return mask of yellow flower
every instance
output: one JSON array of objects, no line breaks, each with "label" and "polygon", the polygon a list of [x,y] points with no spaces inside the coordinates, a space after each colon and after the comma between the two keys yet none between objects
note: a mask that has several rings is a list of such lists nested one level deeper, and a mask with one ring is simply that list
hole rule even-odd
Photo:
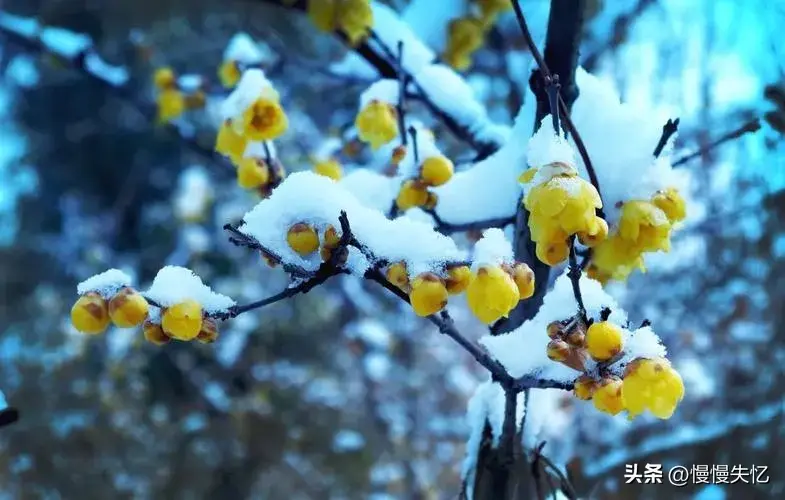
[{"label": "yellow flower", "polygon": [[234,128],[228,119],[220,126],[216,140],[215,151],[222,155],[231,159],[234,163],[238,163],[243,156],[248,144],[248,140],[238,133]]},{"label": "yellow flower", "polygon": [[476,0],[483,17],[494,17],[511,9],[512,5],[509,0]]},{"label": "yellow flower", "polygon": [[621,328],[608,321],[602,321],[591,324],[586,333],[586,344],[589,354],[597,361],[605,361],[610,359],[621,351],[623,347],[623,340]]},{"label": "yellow flower", "polygon": [[176,89],[176,75],[171,67],[161,67],[156,70],[153,76],[153,82],[155,87],[160,91],[172,89]]},{"label": "yellow flower", "polygon": [[284,133],[288,128],[288,119],[283,109],[278,101],[274,99],[265,97],[261,97],[254,102],[243,114],[243,135],[247,138],[254,141],[264,141],[276,139]]},{"label": "yellow flower", "polygon": [[574,387],[573,394],[579,399],[584,400],[588,400],[592,399],[594,391],[597,389],[598,383],[590,377],[586,375],[580,375],[574,382]]},{"label": "yellow flower", "polygon": [[439,155],[426,158],[423,163],[421,169],[420,177],[423,183],[429,186],[440,186],[449,181],[453,174],[454,170],[453,163],[445,156]]},{"label": "yellow flower", "polygon": [[484,33],[483,24],[481,20],[471,17],[463,17],[451,21],[448,25],[448,35],[446,52],[455,53],[462,53],[468,56],[482,46],[484,39]]},{"label": "yellow flower", "polygon": [[533,232],[537,231],[536,225],[554,225],[569,235],[581,232],[590,232],[592,228],[596,228],[595,211],[603,206],[598,192],[591,183],[575,175],[558,175],[543,183],[533,187],[527,192],[524,203],[525,207],[530,213],[529,225]]},{"label": "yellow flower", "polygon": [[265,161],[255,158],[247,157],[239,160],[237,170],[237,177],[238,185],[245,189],[254,189],[265,185],[269,182],[270,176],[269,168]]},{"label": "yellow flower", "polygon": [[160,91],[156,98],[157,104],[157,118],[159,123],[164,123],[168,122],[184,113],[186,108],[184,94],[176,89],[167,89]]},{"label": "yellow flower", "polygon": [[467,266],[456,266],[448,269],[447,271],[446,286],[449,294],[453,295],[461,293],[467,289],[472,279],[472,274],[470,268]]},{"label": "yellow flower", "polygon": [[519,176],[518,181],[519,183],[524,184],[530,183],[534,178],[538,170],[538,167],[531,167],[526,170]]},{"label": "yellow flower", "polygon": [[124,287],[110,299],[108,306],[109,315],[113,323],[120,328],[128,328],[138,326],[147,318],[149,307],[148,303],[142,295],[131,287]]},{"label": "yellow flower", "polygon": [[641,253],[661,250],[670,251],[670,240],[671,224],[664,211],[647,201],[628,201],[623,204],[620,217],[618,234],[624,240],[629,243]]},{"label": "yellow flower", "polygon": [[591,264],[587,270],[589,276],[602,282],[609,280],[625,280],[636,268],[645,273],[645,268],[640,249],[636,247],[634,243],[623,239],[618,235],[613,235],[594,247]]},{"label": "yellow flower", "polygon": [[474,315],[483,323],[490,324],[503,317],[507,317],[509,313],[520,301],[520,295],[518,287],[512,277],[501,268],[497,266],[482,266],[477,271],[466,291],[468,304]]},{"label": "yellow flower", "polygon": [[595,216],[590,226],[586,231],[578,232],[577,235],[581,244],[591,248],[596,246],[607,238],[609,229],[607,222],[603,219],[597,216]]},{"label": "yellow flower", "polygon": [[355,45],[367,36],[370,29],[373,25],[373,12],[371,8],[369,0],[342,0],[338,6],[338,25],[346,34],[351,45]]},{"label": "yellow flower", "polygon": [[677,189],[672,187],[657,192],[652,198],[652,203],[663,211],[666,215],[671,223],[680,222],[686,218],[686,203],[684,199],[680,194]]},{"label": "yellow flower", "polygon": [[162,314],[161,325],[165,333],[172,338],[184,341],[189,341],[195,338],[201,329],[203,318],[201,305],[197,302],[191,299],[187,299],[163,310]]},{"label": "yellow flower", "polygon": [[70,313],[71,324],[79,331],[84,333],[95,334],[103,332],[109,324],[110,320],[107,303],[98,293],[93,292],[89,292],[79,297],[73,306]]},{"label": "yellow flower", "polygon": [[564,240],[558,239],[553,241],[537,242],[536,245],[536,257],[542,262],[550,266],[554,266],[568,258],[569,252],[569,244]]},{"label": "yellow flower", "polygon": [[680,375],[665,358],[647,359],[639,358],[632,362],[625,371],[622,389],[622,395],[629,418],[633,418],[648,409],[657,418],[666,419],[671,417],[677,406],[684,396],[684,385]]},{"label": "yellow flower", "polygon": [[450,67],[457,71],[467,71],[472,65],[472,60],[471,55],[461,52],[447,50],[442,54],[441,59]]},{"label": "yellow flower", "polygon": [[316,28],[325,32],[331,32],[336,29],[337,23],[338,4],[340,0],[307,0],[307,15]]},{"label": "yellow flower", "polygon": [[600,381],[599,385],[595,390],[593,394],[593,401],[595,408],[602,412],[607,413],[611,415],[615,415],[619,413],[624,409],[624,405],[622,395],[622,381],[616,377],[609,377]]},{"label": "yellow flower", "polygon": [[287,242],[292,249],[301,256],[306,256],[316,251],[319,247],[319,239],[316,230],[310,225],[302,222],[292,225],[287,233]]},{"label": "yellow flower", "polygon": [[398,136],[399,132],[397,120],[397,112],[393,106],[388,103],[377,100],[372,100],[359,112],[354,123],[358,132],[358,136],[361,140],[370,144],[373,150],[377,150],[383,145],[388,143]]},{"label": "yellow flower", "polygon": [[143,333],[145,340],[155,345],[164,345],[170,342],[171,338],[164,332],[161,325],[153,323],[148,320],[143,323]]},{"label": "yellow flower", "polygon": [[337,181],[341,179],[343,174],[341,165],[336,159],[329,159],[322,161],[316,162],[314,166],[314,172],[318,174],[332,179]]},{"label": "yellow flower", "polygon": [[420,183],[416,181],[410,180],[403,183],[396,199],[396,205],[400,210],[405,211],[411,208],[423,206],[429,201],[429,194],[426,188]]},{"label": "yellow flower", "polygon": [[224,60],[220,66],[218,71],[218,75],[221,83],[225,88],[230,89],[235,87],[239,81],[241,76],[241,71],[237,62],[233,60]]},{"label": "yellow flower", "polygon": [[332,225],[328,225],[324,232],[323,237],[323,246],[329,249],[333,249],[337,248],[340,242],[341,237],[336,230]]},{"label": "yellow flower", "polygon": [[412,282],[411,287],[411,291],[409,295],[411,304],[414,311],[418,316],[425,317],[436,313],[442,309],[447,305],[448,297],[448,292],[444,283],[441,278],[432,273],[424,273],[417,276]]},{"label": "yellow flower", "polygon": [[386,279],[403,291],[408,291],[410,283],[407,268],[405,262],[396,262],[387,267],[386,275]]},{"label": "yellow flower", "polygon": [[512,276],[518,289],[521,300],[529,298],[533,295],[535,287],[535,277],[534,273],[528,265],[524,263],[517,263],[512,269]]}]

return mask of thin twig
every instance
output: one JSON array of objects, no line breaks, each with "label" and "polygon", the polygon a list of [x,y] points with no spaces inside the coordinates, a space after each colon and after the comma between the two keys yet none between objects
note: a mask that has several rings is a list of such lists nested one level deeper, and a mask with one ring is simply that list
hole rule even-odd
[{"label": "thin twig", "polygon": [[680,119],[678,118],[674,120],[669,119],[663,127],[662,130],[662,134],[654,151],[653,156],[658,159],[664,148],[672,136],[677,132]]},{"label": "thin twig", "polygon": [[575,249],[576,240],[575,236],[570,238],[569,263],[568,277],[570,278],[572,285],[573,293],[578,306],[578,312],[581,318],[586,319],[586,312],[580,288],[580,279],[582,273],[577,261],[577,257]]},{"label": "thin twig", "polygon": [[757,131],[761,128],[761,123],[759,118],[755,117],[734,130],[727,133],[694,152],[686,155],[676,160],[672,164],[674,167],[682,165],[694,159],[702,156],[710,152],[725,143],[739,138],[748,133],[753,133]]},{"label": "thin twig", "polygon": [[407,138],[405,122],[405,92],[407,76],[403,66],[403,52],[404,44],[402,40],[399,40],[398,45],[398,59],[397,57],[398,69],[399,93],[397,105],[397,109],[399,133],[401,137],[401,146],[407,146]]}]

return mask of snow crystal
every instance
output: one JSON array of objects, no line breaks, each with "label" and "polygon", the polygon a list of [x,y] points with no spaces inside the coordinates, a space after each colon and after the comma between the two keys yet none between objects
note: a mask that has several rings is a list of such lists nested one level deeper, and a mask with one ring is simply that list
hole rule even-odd
[{"label": "snow crystal", "polygon": [[552,127],[550,127],[550,114],[542,120],[539,130],[530,139],[528,145],[527,158],[529,166],[534,167],[541,167],[555,163],[562,163],[571,166],[575,166],[575,155],[572,146],[564,139],[555,133]]},{"label": "snow crystal", "polygon": [[215,313],[225,311],[236,303],[232,299],[213,291],[206,285],[190,269],[176,266],[164,266],[157,274],[149,288],[144,295],[161,306],[168,307],[188,299],[197,301],[207,313]]},{"label": "snow crystal", "polygon": [[112,65],[107,63],[98,55],[91,52],[86,55],[85,60],[85,68],[91,73],[115,86],[123,86],[129,81],[129,74],[125,67]]},{"label": "snow crystal", "polygon": [[[505,395],[504,390],[499,383],[488,380],[478,386],[474,394],[470,399],[467,406],[467,421],[470,428],[470,432],[466,447],[466,455],[462,468],[462,478],[467,485],[467,494],[469,499],[473,498],[472,489],[477,462],[477,458],[484,429],[487,420],[492,432],[492,446],[498,446],[503,430],[505,407]],[[519,428],[525,409],[525,396],[522,392],[517,395],[516,414],[515,418],[516,424],[516,429]]]},{"label": "snow crystal", "polygon": [[399,102],[399,81],[392,79],[381,79],[371,85],[360,95],[359,106],[361,110],[372,101],[376,100],[395,105]]},{"label": "snow crystal", "polygon": [[122,271],[113,268],[93,276],[83,281],[77,285],[77,294],[83,295],[89,292],[96,292],[107,300],[111,299],[121,288],[131,285],[132,280],[130,276]]},{"label": "snow crystal", "polygon": [[[578,373],[574,370],[560,363],[554,362],[547,357],[546,350],[549,338],[546,332],[548,324],[554,321],[568,319],[577,313],[577,303],[574,297],[570,278],[566,271],[557,278],[551,291],[547,293],[536,316],[511,332],[497,336],[483,336],[480,341],[496,359],[504,365],[512,376],[516,378],[529,375],[567,382],[574,380]],[[580,285],[583,301],[589,317],[598,320],[603,308],[608,307],[612,312],[608,320],[622,328],[626,327],[627,315],[610,295],[606,293],[598,282],[590,279],[584,275],[580,280]],[[645,341],[646,333],[640,343],[644,346],[648,345]],[[587,363],[588,370],[592,368],[592,361]]]},{"label": "snow crystal", "polygon": [[311,172],[298,172],[289,176],[272,194],[268,199],[262,201],[246,214],[240,231],[253,237],[266,248],[281,257],[284,261],[302,266],[308,270],[315,271],[321,263],[318,253],[306,258],[301,257],[290,248],[286,240],[287,231],[294,224],[300,222],[310,223],[321,233],[327,226],[340,227],[338,219],[341,211],[346,211],[354,235],[376,258],[391,261],[405,261],[411,273],[415,274],[440,268],[447,262],[464,260],[465,254],[458,250],[453,240],[436,232],[426,224],[403,217],[391,221],[378,211],[365,207],[340,184]]},{"label": "snow crystal", "polygon": [[505,263],[509,263],[514,260],[512,246],[505,236],[503,231],[498,228],[492,228],[484,231],[483,236],[475,245],[473,257],[472,268],[475,272],[482,266],[496,266]]},{"label": "snow crystal", "polygon": [[89,48],[92,44],[91,37],[60,28],[44,28],[40,34],[41,41],[55,53],[68,58],[72,58]]},{"label": "snow crystal", "polygon": [[239,118],[243,113],[247,109],[259,98],[266,98],[273,99],[277,98],[277,93],[263,71],[257,68],[252,68],[243,72],[242,76],[236,87],[231,93],[223,102],[221,106],[221,115],[223,120]]},{"label": "snow crystal", "polygon": [[234,35],[228,44],[224,52],[223,57],[224,61],[234,61],[249,65],[261,63],[264,58],[262,53],[258,46],[247,33],[240,32]]},{"label": "snow crystal", "polygon": [[357,198],[358,201],[368,208],[377,210],[384,213],[389,211],[392,204],[397,195],[397,187],[392,178],[380,174],[368,169],[360,168],[351,171],[340,180],[339,184]]}]

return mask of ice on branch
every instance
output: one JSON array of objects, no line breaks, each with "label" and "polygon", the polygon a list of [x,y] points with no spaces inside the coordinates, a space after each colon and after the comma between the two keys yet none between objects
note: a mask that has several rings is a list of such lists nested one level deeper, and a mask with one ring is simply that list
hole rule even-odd
[{"label": "ice on branch", "polygon": [[[294,251],[287,240],[288,231],[297,224],[304,224],[314,229],[322,236],[329,226],[340,228],[339,217],[342,210],[346,212],[355,238],[372,254],[372,258],[379,261],[396,262],[404,261],[412,274],[441,269],[446,263],[465,260],[465,254],[457,248],[453,240],[436,232],[429,225],[404,217],[389,221],[381,211],[366,207],[342,185],[322,176],[309,172],[299,172],[291,175],[276,189],[268,199],[262,201],[246,214],[239,229],[243,233],[254,238],[267,250],[274,253],[286,263],[297,265],[309,271],[318,269],[322,261],[318,252],[313,252],[304,256]],[[360,274],[366,270],[354,265],[353,271]],[[362,262],[358,255],[355,260]],[[378,262],[367,262],[372,265]]]},{"label": "ice on branch", "polygon": [[[652,155],[662,133],[663,121],[657,120],[655,112],[631,104],[621,103],[618,95],[609,83],[603,81],[579,68],[576,74],[576,80],[580,93],[572,109],[572,120],[580,132],[597,175],[609,224],[619,220],[619,211],[616,207],[617,203],[632,200],[649,200],[656,191],[674,187],[685,193],[689,177],[687,172],[671,168],[670,159],[673,139],[657,160]],[[579,160],[579,169],[583,178],[588,178],[585,166]]]},{"label": "ice on branch", "polygon": [[213,314],[224,312],[236,304],[231,298],[215,292],[208,286],[204,284],[200,278],[187,268],[175,266],[167,266],[159,270],[148,290],[143,295],[164,308],[173,306],[188,300],[192,300],[198,302],[206,313]]},{"label": "ice on branch", "polygon": [[[476,471],[477,457],[480,447],[486,422],[490,427],[492,434],[492,446],[498,446],[503,430],[505,407],[505,393],[500,384],[489,380],[479,385],[470,399],[467,408],[467,421],[469,428],[469,436],[466,446],[466,455],[462,468],[462,479],[468,486],[467,490],[468,498],[472,498],[472,487]],[[525,396],[522,392],[517,395],[516,414],[515,418],[516,429],[520,429],[520,425],[525,409]]]},{"label": "ice on branch", "polygon": [[512,246],[502,230],[497,228],[492,228],[484,231],[483,236],[475,245],[472,263],[472,270],[476,272],[481,266],[497,266],[514,261]]},{"label": "ice on branch", "polygon": [[254,67],[243,72],[241,79],[235,88],[231,93],[223,102],[221,108],[221,116],[223,120],[235,120],[240,121],[245,111],[252,106],[257,99],[264,98],[277,101],[279,97],[271,82],[266,78],[265,73],[260,69]]},{"label": "ice on branch", "polygon": [[93,276],[81,282],[77,286],[77,294],[82,295],[92,292],[98,293],[104,300],[110,300],[121,288],[132,285],[132,278],[127,274],[120,270],[113,268]]},{"label": "ice on branch", "polygon": [[[574,316],[578,308],[574,295],[570,278],[565,271],[556,281],[551,291],[545,296],[543,304],[536,316],[511,332],[497,336],[485,336],[479,340],[496,359],[502,363],[513,377],[534,376],[567,382],[574,380],[580,373],[564,364],[550,360],[546,353],[550,339],[546,332],[549,324],[556,321],[561,321]],[[580,287],[588,318],[600,322],[602,310],[607,307],[611,312],[608,321],[622,328],[624,349],[622,359],[626,362],[638,357],[657,357],[664,356],[666,350],[649,326],[632,332],[627,329],[627,315],[610,295],[606,293],[598,282],[582,276],[580,280]],[[590,359],[586,363],[586,368],[590,373],[596,366],[596,362]],[[623,363],[616,363],[615,369],[623,369]]]}]

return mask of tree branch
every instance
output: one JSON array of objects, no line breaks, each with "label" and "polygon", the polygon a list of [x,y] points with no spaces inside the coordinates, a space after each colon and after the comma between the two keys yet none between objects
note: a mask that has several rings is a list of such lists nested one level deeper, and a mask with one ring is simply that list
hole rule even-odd
[{"label": "tree branch", "polygon": [[729,132],[721,136],[703,147],[676,160],[671,164],[675,167],[680,166],[694,159],[705,155],[711,152],[718,147],[726,143],[739,138],[748,133],[753,133],[757,131],[761,128],[760,118],[756,117],[746,122],[736,129]]},{"label": "tree branch", "polygon": [[654,151],[653,155],[656,159],[660,156],[664,148],[672,136],[677,132],[680,119],[678,118],[674,120],[669,119],[663,127],[662,134]]}]

